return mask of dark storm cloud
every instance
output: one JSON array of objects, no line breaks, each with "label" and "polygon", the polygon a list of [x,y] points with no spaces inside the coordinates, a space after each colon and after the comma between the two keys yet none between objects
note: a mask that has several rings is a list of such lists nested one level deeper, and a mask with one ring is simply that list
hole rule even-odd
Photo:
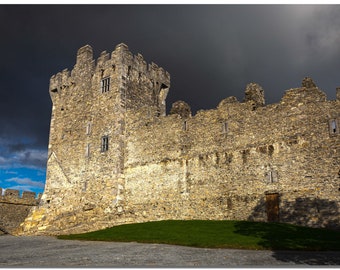
[{"label": "dark storm cloud", "polygon": [[[26,168],[31,168],[39,170],[44,170],[46,165],[47,151],[44,147],[41,149],[34,144],[31,144],[29,140],[25,139],[20,142],[16,142],[16,139],[4,139],[0,137],[0,169],[21,168],[25,167]],[[18,140],[23,138],[17,138]]]},{"label": "dark storm cloud", "polygon": [[5,154],[1,153],[0,156],[0,169],[19,168],[30,168],[38,170],[44,170],[46,165],[47,153],[47,151],[43,150],[32,149],[28,149],[24,151],[13,152],[10,154]]},{"label": "dark storm cloud", "polygon": [[0,5],[0,50],[1,54],[0,69],[0,139],[10,142],[0,153],[0,160],[4,162],[9,158],[4,152],[22,153],[22,162],[38,163],[30,156],[24,159],[26,151],[46,151],[51,110],[51,103],[48,91],[49,77],[65,68],[72,69],[78,48],[89,43],[94,49],[96,58],[104,50],[111,52],[118,43],[125,42],[134,54],[141,53],[149,64],[152,61],[165,68],[171,75],[171,87],[168,97],[168,108],[175,100],[182,99],[189,103],[194,112],[200,109],[214,108],[223,98],[233,95],[242,101],[247,83],[256,82],[263,86],[267,103],[278,102],[286,89],[300,86],[303,77],[311,76],[320,88],[324,90],[331,99],[335,97],[335,87],[339,86],[340,56],[340,6],[284,5],[286,6],[254,5],[103,5],[97,6],[55,5],[43,6],[38,5],[22,6]]}]

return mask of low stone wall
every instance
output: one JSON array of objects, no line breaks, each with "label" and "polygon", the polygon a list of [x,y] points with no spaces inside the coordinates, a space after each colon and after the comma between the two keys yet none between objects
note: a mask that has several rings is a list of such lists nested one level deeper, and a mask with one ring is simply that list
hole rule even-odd
[{"label": "low stone wall", "polygon": [[25,219],[28,215],[29,212],[32,207],[38,205],[40,198],[40,194],[36,198],[36,193],[32,192],[24,191],[20,197],[20,190],[6,189],[4,193],[2,188],[0,188],[0,234],[12,233]]}]

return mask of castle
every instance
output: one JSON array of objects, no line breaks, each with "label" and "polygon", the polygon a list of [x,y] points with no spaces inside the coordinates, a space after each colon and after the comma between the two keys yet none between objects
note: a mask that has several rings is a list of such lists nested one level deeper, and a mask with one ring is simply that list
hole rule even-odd
[{"label": "castle", "polygon": [[141,54],[133,55],[125,44],[119,44],[112,53],[102,52],[97,60],[93,59],[93,50],[88,44],[78,50],[75,67],[71,71],[65,70],[51,77],[49,91],[53,102],[48,153],[46,186],[39,205],[34,207],[22,225],[19,234],[61,234],[91,231],[120,224],[170,219],[184,219],[279,221],[314,227],[339,228],[340,162],[340,89],[337,88],[337,100],[327,100],[325,93],[318,88],[311,78],[304,78],[301,87],[288,90],[277,104],[265,105],[264,92],[260,85],[253,83],[246,85],[244,101],[240,102],[234,97],[229,97],[221,101],[215,109],[200,111],[193,117],[188,103],[179,100],[173,104],[169,115],[166,115],[166,99],[170,86],[170,74],[153,63],[147,64]]}]

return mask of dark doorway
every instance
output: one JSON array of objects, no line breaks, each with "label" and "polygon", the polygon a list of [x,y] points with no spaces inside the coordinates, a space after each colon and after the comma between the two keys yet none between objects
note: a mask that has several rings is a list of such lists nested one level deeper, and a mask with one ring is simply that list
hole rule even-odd
[{"label": "dark doorway", "polygon": [[277,193],[269,193],[271,194],[266,194],[266,203],[267,221],[270,222],[279,222],[279,194]]}]

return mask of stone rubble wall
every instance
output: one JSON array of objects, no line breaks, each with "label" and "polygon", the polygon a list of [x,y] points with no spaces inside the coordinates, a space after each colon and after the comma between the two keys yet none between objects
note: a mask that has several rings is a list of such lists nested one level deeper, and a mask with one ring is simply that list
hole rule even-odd
[{"label": "stone rubble wall", "polygon": [[[143,118],[144,112],[127,114],[131,124],[127,141],[127,153],[125,177],[129,208],[144,220],[151,219],[238,219],[266,221],[265,193],[280,193],[280,221],[319,227],[339,227],[339,161],[340,138],[329,133],[329,119],[337,117],[340,107],[339,101],[326,101],[323,92],[317,89],[298,88],[287,91],[280,103],[254,109],[252,102],[240,103],[221,103],[217,109],[197,113],[194,117],[185,120],[187,130],[183,130],[183,119],[174,114],[163,119],[156,119],[152,122],[144,120],[148,125],[143,127]],[[268,181],[268,172],[273,172],[275,178],[272,182]],[[228,130],[223,130],[226,122]]]}]

